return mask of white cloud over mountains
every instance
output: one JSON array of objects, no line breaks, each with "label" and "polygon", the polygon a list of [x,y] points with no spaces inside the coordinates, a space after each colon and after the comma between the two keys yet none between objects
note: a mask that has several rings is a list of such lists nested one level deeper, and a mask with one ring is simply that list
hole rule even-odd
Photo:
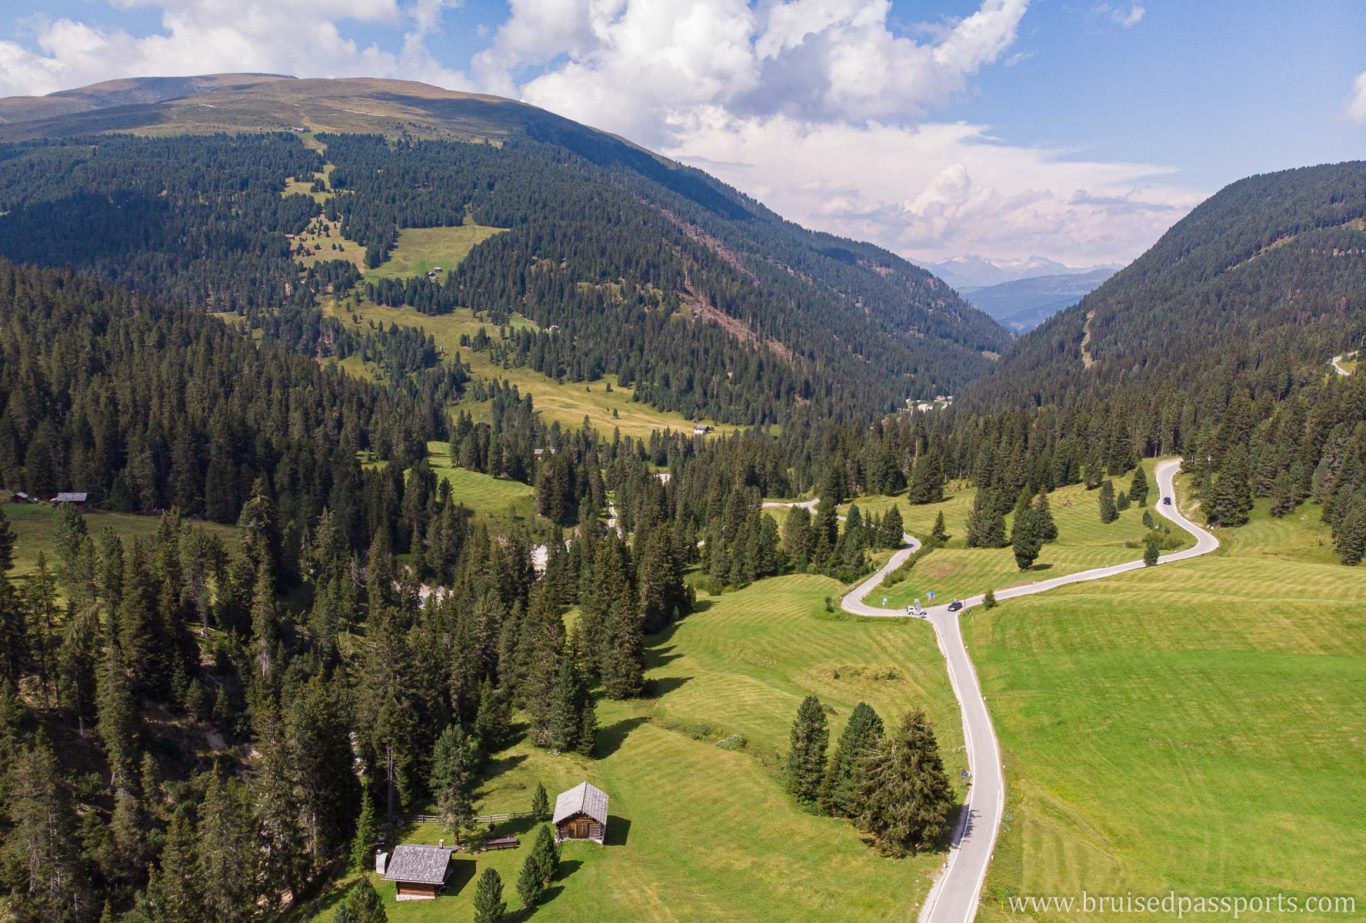
[{"label": "white cloud over mountains", "polygon": [[[968,253],[1011,259],[1039,253],[1072,265],[1131,259],[1201,197],[1164,182],[1164,166],[1088,161],[1072,152],[1011,145],[991,136],[988,126],[942,121],[981,70],[1025,61],[1030,51],[1014,47],[1029,0],[986,0],[963,18],[905,27],[886,0],[512,0],[509,15],[471,61],[437,60],[430,40],[444,29],[462,28],[456,0],[115,0],[160,11],[161,31],[144,37],[64,19],[32,22],[30,45],[0,41],[0,94],[45,92],[118,76],[256,70],[299,74],[397,76],[512,96],[616,133],[708,170],[801,223],[879,243],[905,255],[931,260]],[[401,30],[405,39],[396,51],[358,42],[343,33],[347,24]],[[1106,9],[1126,28],[1143,17],[1141,4]]]},{"label": "white cloud over mountains", "polygon": [[1348,100],[1346,112],[1350,119],[1366,124],[1366,71],[1357,75],[1353,84],[1352,92]]}]

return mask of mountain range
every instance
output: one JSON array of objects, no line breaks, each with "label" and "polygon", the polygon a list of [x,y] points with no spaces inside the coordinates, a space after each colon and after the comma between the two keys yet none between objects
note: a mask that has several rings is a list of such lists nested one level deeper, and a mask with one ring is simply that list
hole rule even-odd
[{"label": "mountain range", "polygon": [[[521,103],[407,82],[365,79],[309,80],[247,74],[118,82],[41,98],[0,101],[0,212],[0,255],[41,264],[69,265],[211,308],[252,313],[257,326],[280,327],[279,304],[296,300],[302,267],[291,259],[289,242],[321,219],[338,238],[359,245],[371,271],[388,261],[404,229],[479,225],[493,234],[441,280],[408,279],[406,291],[366,289],[368,296],[441,314],[462,306],[530,317],[543,332],[523,337],[514,359],[556,378],[589,381],[611,373],[655,406],[737,423],[771,423],[810,404],[841,416],[893,410],[911,398],[954,392],[986,371],[1011,340],[1006,331],[932,274],[879,247],[801,228],[709,176],[617,138]],[[328,281],[309,285],[336,294],[358,283],[342,260],[311,259]],[[300,335],[316,348],[337,338],[335,330]]]}]

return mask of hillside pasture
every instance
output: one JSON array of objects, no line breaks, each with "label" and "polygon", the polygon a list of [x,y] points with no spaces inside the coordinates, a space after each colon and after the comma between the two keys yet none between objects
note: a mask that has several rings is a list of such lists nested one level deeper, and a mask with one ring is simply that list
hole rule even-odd
[{"label": "hillside pasture", "polygon": [[[923,540],[930,533],[938,513],[943,512],[950,539],[946,545],[923,556],[900,583],[876,588],[864,600],[872,604],[903,607],[918,599],[928,604],[928,592],[933,591],[940,601],[1024,584],[1141,558],[1145,528],[1142,523],[1143,509],[1134,505],[1121,513],[1117,521],[1106,525],[1099,520],[1098,491],[1074,484],[1049,493],[1050,508],[1059,533],[1057,541],[1045,544],[1032,570],[1020,572],[1011,548],[969,548],[966,544],[967,521],[975,492],[962,488],[951,490],[941,504],[911,505],[902,500],[896,501],[907,531]],[[861,511],[884,514],[892,498],[856,499]],[[1159,501],[1150,462],[1146,464],[1150,489],[1149,508]],[[1192,544],[1188,536],[1173,527],[1172,533],[1179,541],[1169,551]],[[1114,478],[1117,490],[1127,487],[1130,478]],[[1160,523],[1166,523],[1154,510],[1153,516]],[[1006,516],[1008,531],[1013,516]]]},{"label": "hillside pasture", "polygon": [[366,279],[395,278],[406,278],[423,275],[439,268],[438,279],[444,279],[444,273],[460,264],[474,247],[507,229],[468,224],[454,227],[400,228],[397,244],[380,266],[363,271]]},{"label": "hillside pasture", "polygon": [[[39,553],[46,557],[49,568],[54,567],[53,524],[56,509],[44,503],[34,504],[4,503],[3,509],[16,536],[15,563],[10,575],[27,576],[36,572]],[[82,514],[87,528],[91,536],[97,536],[104,528],[110,528],[126,542],[142,538],[150,538],[157,532],[160,516],[152,515],[93,511]],[[234,540],[239,530],[234,526],[191,520],[191,526],[202,528],[226,541]]]},{"label": "hillside pasture", "polygon": [[[499,336],[499,327],[462,308],[444,315],[424,315],[410,309],[387,307],[349,298],[329,303],[328,312],[359,330],[378,324],[416,327],[430,334],[447,357],[459,356],[478,378],[503,381],[516,386],[522,394],[531,394],[534,406],[547,422],[559,422],[563,428],[580,428],[586,419],[600,433],[609,437],[616,429],[623,435],[643,439],[655,430],[691,431],[696,424],[679,414],[660,410],[632,400],[633,389],[620,386],[615,375],[589,382],[556,381],[529,368],[497,365],[486,354],[459,345],[462,334],[473,338],[482,328],[491,338]],[[514,314],[507,326],[536,329],[534,321]],[[715,434],[729,434],[741,428],[709,421]],[[479,416],[480,406],[472,403],[458,406]],[[358,359],[345,369],[360,375]],[[374,378],[375,369],[368,369],[366,376]]]},{"label": "hillside pasture", "polygon": [[[552,754],[520,742],[498,756],[478,796],[480,812],[525,811],[538,780],[554,794],[587,778],[611,798],[607,846],[565,843],[561,878],[539,917],[572,923],[699,920],[820,921],[839,919],[912,921],[944,856],[941,852],[898,861],[880,858],[847,821],[808,814],[785,794],[779,772],[792,721],[802,697],[815,692],[829,708],[832,746],[857,701],[869,701],[889,723],[922,706],[936,726],[948,771],[957,785],[964,758],[958,712],[931,630],[923,622],[860,620],[826,612],[824,600],[842,592],[839,584],[826,578],[804,575],[775,578],[721,597],[702,595],[699,610],[650,642],[647,699],[599,702],[598,759]],[[472,918],[473,877],[487,865],[500,870],[511,912],[520,909],[513,884],[535,831],[523,820],[504,827],[522,836],[521,850],[475,856],[474,871],[461,874],[458,891],[429,904],[394,904],[392,887],[381,888],[392,923]],[[404,833],[409,842],[435,842],[444,832],[426,825]],[[314,920],[330,921],[338,892],[334,887]]]},{"label": "hillside pasture", "polygon": [[[1366,814],[1366,717],[1360,694],[1366,687],[1366,572],[1334,563],[1328,534],[1312,504],[1281,520],[1269,517],[1266,501],[1258,501],[1251,525],[1217,531],[1223,549],[1197,559],[1010,601],[995,610],[972,610],[964,628],[1004,751],[1009,804],[988,882],[985,919],[1029,920],[1003,903],[1011,895],[1133,893],[1348,895],[1365,908]],[[1082,919],[1078,914],[1037,919]],[[1242,919],[1285,919],[1267,914]]]}]

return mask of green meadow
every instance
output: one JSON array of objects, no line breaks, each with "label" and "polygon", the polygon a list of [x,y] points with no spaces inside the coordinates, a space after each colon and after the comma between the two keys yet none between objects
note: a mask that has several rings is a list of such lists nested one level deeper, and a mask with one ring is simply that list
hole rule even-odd
[{"label": "green meadow", "polygon": [[[879,606],[885,596],[888,607],[904,607],[917,598],[928,605],[928,592],[935,592],[937,602],[1010,587],[1141,558],[1145,529],[1142,523],[1143,509],[1134,505],[1121,513],[1117,521],[1106,525],[1099,520],[1097,491],[1078,485],[1064,487],[1049,494],[1050,508],[1059,533],[1057,541],[1045,545],[1031,571],[1020,572],[1010,547],[995,549],[966,547],[966,525],[975,491],[952,484],[941,504],[911,505],[902,498],[861,498],[856,501],[861,511],[883,515],[893,502],[897,505],[908,532],[922,539],[931,532],[936,516],[942,511],[950,538],[946,546],[928,553],[916,563],[899,584],[874,589],[864,601]],[[1149,509],[1159,501],[1151,462],[1144,462],[1149,482]],[[1179,548],[1193,544],[1185,534],[1173,526],[1173,534],[1182,539]],[[1128,487],[1130,476],[1114,478],[1117,491]]]},{"label": "green meadow", "polygon": [[[52,538],[54,509],[46,504],[27,504],[5,503],[2,508],[16,535],[15,562],[11,575],[26,576],[36,572],[39,553],[45,556],[49,569],[55,566]],[[150,538],[157,532],[160,516],[91,511],[83,514],[86,527],[92,536],[97,536],[104,528],[112,528],[126,543],[141,538]],[[191,521],[192,526],[204,529],[228,542],[237,535],[237,527],[213,523]]]},{"label": "green meadow", "polygon": [[[806,813],[785,794],[779,774],[791,722],[801,698],[815,692],[829,708],[833,741],[857,701],[867,700],[889,721],[922,706],[934,721],[952,779],[965,765],[958,713],[931,630],[924,622],[856,620],[827,612],[824,600],[838,596],[842,586],[826,578],[802,575],[771,579],[737,592],[701,598],[700,609],[651,642],[648,699],[599,703],[598,759],[552,754],[519,743],[499,755],[480,794],[480,812],[526,811],[537,780],[553,794],[587,778],[610,796],[609,845],[565,844],[561,878],[537,918],[568,922],[720,920],[823,921],[838,919],[912,920],[943,857],[940,853],[899,861],[880,858],[847,822]],[[430,903],[392,903],[393,889],[377,881],[393,922],[471,919],[474,875],[488,865],[500,870],[510,910],[519,910],[514,883],[534,832],[524,820],[504,826],[524,839],[521,849],[459,859],[451,893]],[[330,921],[344,880],[320,899],[303,918]],[[403,835],[409,842],[435,842],[444,832],[423,824]]]},{"label": "green meadow", "polygon": [[[495,338],[499,333],[498,326],[477,318],[471,310],[462,308],[445,315],[424,315],[410,309],[385,307],[368,302],[343,301],[328,305],[327,312],[360,330],[379,324],[417,327],[430,335],[447,357],[459,356],[479,378],[503,380],[517,387],[522,394],[532,394],[534,406],[547,422],[559,422],[562,427],[581,428],[585,420],[602,434],[610,436],[617,429],[625,436],[644,438],[655,430],[691,431],[695,424],[680,414],[660,410],[632,400],[632,388],[620,386],[614,375],[590,382],[557,381],[528,368],[497,365],[484,353],[460,347],[461,335],[473,337],[482,329]],[[367,366],[355,355],[339,364],[349,373],[373,379],[379,374],[378,367]],[[515,315],[508,326],[535,328],[534,321]],[[738,427],[711,422],[715,433],[733,433]],[[477,404],[458,405],[477,414],[482,408]]]},{"label": "green meadow", "polygon": [[448,444],[441,442],[429,442],[428,447],[428,461],[438,478],[450,484],[452,498],[480,515],[530,520],[535,516],[535,488],[517,481],[492,477],[486,474],[457,467],[451,463]]},{"label": "green meadow", "polygon": [[[1335,564],[1328,533],[1312,504],[1278,521],[1259,500],[1252,524],[1218,532],[1223,548],[1205,557],[1006,602],[994,610],[973,609],[965,618],[965,632],[1004,751],[1008,806],[988,883],[983,919],[1017,921],[1031,917],[1006,909],[1011,895],[1149,893],[1355,895],[1358,916],[1366,906],[1366,773],[1366,570]],[[1243,919],[1285,919],[1274,914]]]},{"label": "green meadow", "polygon": [[397,244],[385,261],[375,268],[364,270],[366,279],[393,278],[406,278],[440,270],[441,275],[461,263],[474,247],[506,229],[468,224],[454,227],[400,228]]}]

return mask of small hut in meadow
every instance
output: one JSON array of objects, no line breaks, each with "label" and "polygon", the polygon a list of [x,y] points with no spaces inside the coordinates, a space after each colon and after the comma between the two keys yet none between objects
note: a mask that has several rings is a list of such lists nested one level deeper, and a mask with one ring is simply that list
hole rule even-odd
[{"label": "small hut in meadow", "polygon": [[585,781],[579,785],[557,796],[553,818],[557,842],[568,840],[589,840],[602,845],[605,841],[608,817],[608,797],[606,793]]},{"label": "small hut in meadow", "polygon": [[453,849],[442,846],[404,844],[396,847],[388,859],[383,879],[396,882],[396,897],[398,901],[423,900],[434,899],[444,888],[450,872],[450,860]]}]

